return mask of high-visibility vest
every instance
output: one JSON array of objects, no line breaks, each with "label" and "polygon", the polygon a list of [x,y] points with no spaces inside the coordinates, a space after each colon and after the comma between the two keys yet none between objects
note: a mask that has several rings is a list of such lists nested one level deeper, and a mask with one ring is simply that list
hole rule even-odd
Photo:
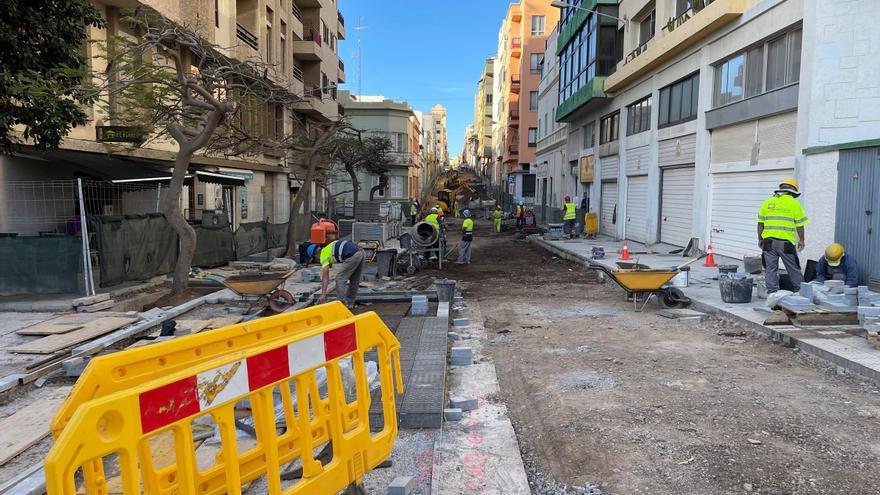
[{"label": "high-visibility vest", "polygon": [[565,204],[565,212],[562,220],[576,220],[576,205],[570,202]]},{"label": "high-visibility vest", "polygon": [[797,228],[805,226],[808,222],[807,216],[800,203],[793,197],[787,194],[781,194],[767,199],[762,204],[758,217],[757,222],[763,224],[762,238],[774,238],[788,241],[795,245],[798,241]]},{"label": "high-visibility vest", "polygon": [[523,210],[525,210],[522,205],[516,205],[516,214],[517,218],[521,217],[523,213]]},{"label": "high-visibility vest", "polygon": [[495,210],[493,213],[494,218],[497,219],[501,219],[503,215],[503,211],[501,210]]},{"label": "high-visibility vest", "polygon": [[410,215],[411,216],[415,216],[419,213],[415,204],[411,204]]},{"label": "high-visibility vest", "polygon": [[472,219],[468,218],[467,218],[463,221],[462,226],[462,228],[465,232],[467,234],[472,234],[474,226],[474,223]]},{"label": "high-visibility vest", "polygon": [[440,225],[438,218],[439,218],[438,214],[434,213],[431,213],[425,217],[425,221],[428,223],[433,225],[439,229]]},{"label": "high-visibility vest", "polygon": [[320,261],[322,268],[333,264],[340,263],[351,257],[351,253],[347,258],[344,254],[347,247],[350,253],[355,252],[357,250],[352,251],[348,245],[353,243],[347,240],[337,240],[323,247],[320,253]]}]

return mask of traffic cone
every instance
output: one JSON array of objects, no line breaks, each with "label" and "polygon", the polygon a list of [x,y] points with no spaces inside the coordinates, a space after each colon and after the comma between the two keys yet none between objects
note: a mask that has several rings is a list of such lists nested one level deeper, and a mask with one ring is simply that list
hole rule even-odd
[{"label": "traffic cone", "polygon": [[708,267],[715,267],[719,266],[715,263],[713,251],[711,244],[707,246],[707,255],[704,263],[703,266]]},{"label": "traffic cone", "polygon": [[629,253],[628,244],[625,240],[623,247],[619,260],[630,260],[631,258]]}]

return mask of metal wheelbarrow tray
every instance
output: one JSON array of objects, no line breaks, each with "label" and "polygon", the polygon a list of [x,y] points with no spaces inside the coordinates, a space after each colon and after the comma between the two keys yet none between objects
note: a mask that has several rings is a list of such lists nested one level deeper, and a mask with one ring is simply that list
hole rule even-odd
[{"label": "metal wheelbarrow tray", "polygon": [[[676,308],[688,305],[690,301],[678,288],[665,285],[681,272],[677,269],[624,269],[612,270],[602,264],[591,262],[589,267],[606,275],[618,285],[627,293],[627,297],[633,299],[635,310],[642,311],[652,297],[656,296],[660,305],[665,308]],[[643,304],[639,306],[639,296],[644,297]]]},{"label": "metal wheelbarrow tray", "polygon": [[256,297],[258,302],[266,298],[271,310],[279,314],[294,304],[294,297],[289,291],[279,288],[294,271],[289,271],[282,273],[268,273],[233,275],[229,276],[218,281],[238,295],[245,299]]}]

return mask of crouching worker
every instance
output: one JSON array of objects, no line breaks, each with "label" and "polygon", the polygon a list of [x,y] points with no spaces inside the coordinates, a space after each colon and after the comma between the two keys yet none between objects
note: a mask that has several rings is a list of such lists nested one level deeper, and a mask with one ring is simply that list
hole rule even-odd
[{"label": "crouching worker", "polygon": [[858,286],[858,269],[856,260],[852,257],[845,254],[845,250],[843,245],[838,243],[833,243],[826,248],[824,256],[819,259],[816,268],[816,281],[823,283],[827,280],[838,280],[843,281],[847,287],[854,287]]},{"label": "crouching worker", "polygon": [[322,304],[326,301],[331,269],[333,265],[340,264],[340,269],[336,277],[336,290],[338,299],[350,309],[354,308],[366,254],[354,242],[347,240],[338,240],[330,243],[322,248],[314,243],[308,249],[309,257],[321,263],[321,291],[318,302]]}]

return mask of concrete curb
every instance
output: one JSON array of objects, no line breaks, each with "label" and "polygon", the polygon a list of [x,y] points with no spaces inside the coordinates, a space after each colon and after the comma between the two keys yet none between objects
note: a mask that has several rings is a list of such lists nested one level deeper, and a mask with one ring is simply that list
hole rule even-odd
[{"label": "concrete curb", "polygon": [[[878,364],[877,368],[855,361],[841,354],[827,350],[804,340],[798,333],[812,336],[813,330],[805,330],[795,327],[779,327],[775,328],[758,323],[735,313],[692,298],[691,308],[734,321],[754,332],[768,337],[786,346],[795,347],[807,353],[876,383],[880,386],[880,356],[867,358],[870,364]],[[553,243],[542,239],[537,236],[530,236],[529,240],[550,252],[564,259],[589,266],[591,260],[584,256],[564,250]]]}]

